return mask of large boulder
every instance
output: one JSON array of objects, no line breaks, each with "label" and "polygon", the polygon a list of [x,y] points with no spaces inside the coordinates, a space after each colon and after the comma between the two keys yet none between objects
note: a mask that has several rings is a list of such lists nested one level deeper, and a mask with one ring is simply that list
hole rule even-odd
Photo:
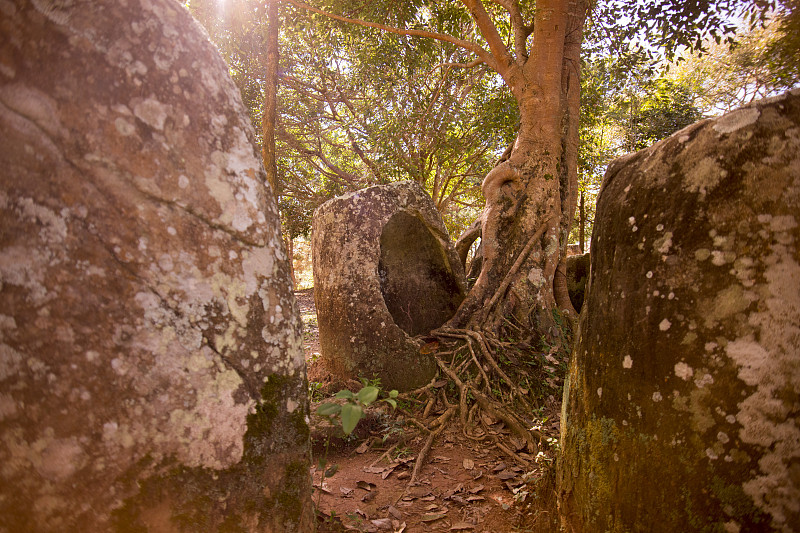
[{"label": "large boulder", "polygon": [[0,2],[0,387],[0,531],[308,531],[314,526],[310,495],[306,388],[299,320],[289,285],[288,266],[279,235],[278,215],[253,143],[253,131],[226,65],[182,5],[171,0],[56,2]]},{"label": "large boulder", "polygon": [[312,250],[315,294],[322,358],[331,371],[343,377],[379,377],[384,387],[405,390],[427,383],[436,371],[435,361],[419,352],[420,344],[411,337],[427,333],[440,326],[452,316],[465,296],[465,282],[463,268],[432,200],[416,182],[406,182],[371,187],[330,200],[316,210],[313,219]]},{"label": "large boulder", "polygon": [[718,118],[696,123],[649,148],[616,161],[609,167],[600,193],[591,250],[591,272],[585,312],[581,318],[579,339],[571,362],[562,418],[562,451],[559,470],[561,512],[569,530],[587,532],[624,531],[706,531],[711,532],[800,531],[800,179],[800,90],[753,104]]}]

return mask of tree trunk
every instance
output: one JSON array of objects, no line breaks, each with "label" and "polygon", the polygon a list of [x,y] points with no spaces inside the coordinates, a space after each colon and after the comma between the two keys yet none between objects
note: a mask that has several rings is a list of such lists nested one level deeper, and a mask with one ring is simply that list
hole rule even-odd
[{"label": "tree trunk", "polygon": [[277,93],[279,62],[279,55],[278,40],[280,25],[278,14],[278,0],[271,0],[267,2],[268,7],[267,54],[265,70],[265,90],[262,114],[262,157],[269,185],[277,202],[279,197],[278,176],[276,160],[275,137],[275,128],[277,117]]},{"label": "tree trunk", "polygon": [[294,254],[294,244],[293,240],[290,236],[286,235],[285,238],[285,247],[287,251],[289,267],[290,271],[292,286],[292,290],[297,290],[298,285],[294,266],[293,262]]},{"label": "tree trunk", "polygon": [[584,231],[585,227],[585,200],[584,193],[582,190],[580,194],[579,213],[579,247],[581,254],[585,253],[585,235]]},{"label": "tree trunk", "polygon": [[547,0],[539,2],[535,18],[533,44],[529,58],[521,68],[512,68],[506,78],[518,103],[520,114],[520,131],[510,157],[492,170],[482,183],[486,207],[482,232],[483,268],[475,285],[449,324],[456,327],[470,326],[497,333],[506,320],[531,333],[544,332],[553,322],[552,311],[558,307],[570,309],[569,299],[554,287],[557,266],[566,253],[567,240],[577,201],[577,154],[580,75],[580,47],[586,8],[586,1]]}]

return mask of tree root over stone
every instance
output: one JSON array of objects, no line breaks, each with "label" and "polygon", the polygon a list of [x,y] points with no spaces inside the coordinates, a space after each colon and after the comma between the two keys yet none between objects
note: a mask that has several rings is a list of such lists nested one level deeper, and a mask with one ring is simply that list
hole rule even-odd
[{"label": "tree root over stone", "polygon": [[[485,333],[467,329],[456,329],[443,327],[429,334],[438,340],[427,344],[422,350],[433,357],[443,378],[435,377],[425,386],[400,395],[401,399],[410,400],[424,406],[420,421],[412,417],[409,421],[427,434],[424,445],[418,454],[404,496],[417,481],[435,439],[456,419],[460,425],[463,435],[470,440],[480,442],[490,440],[494,446],[522,466],[531,467],[532,461],[521,456],[517,451],[524,449],[535,458],[547,440],[547,435],[535,428],[535,424],[530,418],[534,411],[529,390],[519,385],[514,378],[531,377],[524,369],[509,375],[512,369],[504,370],[498,362],[498,350],[503,352],[507,360],[514,358],[508,355],[515,345],[494,338]],[[452,382],[458,392],[458,401],[449,401],[444,387]],[[510,432],[506,437],[489,426],[501,421]],[[437,404],[445,411],[430,423],[425,423]]]}]

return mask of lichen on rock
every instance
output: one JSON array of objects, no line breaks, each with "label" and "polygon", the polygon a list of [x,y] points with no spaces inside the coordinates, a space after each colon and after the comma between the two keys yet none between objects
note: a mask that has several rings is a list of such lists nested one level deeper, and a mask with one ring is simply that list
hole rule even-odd
[{"label": "lichen on rock", "polygon": [[343,377],[372,379],[378,377],[384,387],[405,390],[424,385],[435,374],[435,364],[430,357],[419,353],[420,344],[412,338],[427,333],[440,326],[452,316],[464,297],[466,283],[462,267],[434,204],[418,183],[410,181],[381,186],[374,186],[333,199],[320,206],[314,213],[312,246],[315,292],[322,357],[331,371]]},{"label": "lichen on rock", "polygon": [[691,126],[645,150],[610,164],[599,197],[587,301],[565,391],[559,483],[561,509],[566,525],[579,531],[796,531],[800,520],[800,446],[800,402],[800,253],[800,91],[794,91]]},{"label": "lichen on rock", "polygon": [[[308,465],[308,433],[301,423],[308,410],[299,320],[291,289],[275,203],[267,186],[245,109],[225,65],[201,28],[181,5],[167,0],[135,0],[128,2],[6,2],[3,6],[3,40],[0,46],[0,168],[0,387],[0,525],[12,531],[100,531],[137,529],[210,531],[235,526],[254,531],[306,531],[312,520],[307,473],[286,465]],[[254,461],[274,468],[269,477],[251,467]],[[283,493],[294,495],[291,509],[281,504]],[[265,397],[267,383],[280,383],[271,396]]]}]

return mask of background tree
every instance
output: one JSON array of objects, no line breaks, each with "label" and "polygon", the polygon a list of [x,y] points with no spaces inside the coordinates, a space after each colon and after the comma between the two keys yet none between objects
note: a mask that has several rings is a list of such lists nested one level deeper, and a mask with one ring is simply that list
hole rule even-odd
[{"label": "background tree", "polygon": [[737,34],[736,43],[733,47],[723,44],[710,43],[703,54],[695,52],[685,54],[675,66],[669,77],[687,88],[696,95],[698,105],[706,115],[725,113],[758,99],[778,94],[797,85],[800,78],[800,39],[794,31],[800,32],[798,2],[792,2],[792,10],[785,8],[776,12],[764,26],[749,27],[744,24]]},{"label": "background tree", "polygon": [[[307,216],[320,191],[336,193],[403,174],[425,181],[441,208],[458,204],[452,192],[462,186],[474,206],[476,184],[498,152],[496,139],[508,134],[507,128],[490,143],[482,143],[474,124],[486,96],[505,85],[513,97],[517,113],[494,113],[489,117],[519,117],[519,131],[513,150],[482,182],[486,205],[483,222],[485,263],[480,277],[452,325],[470,324],[496,333],[507,317],[524,330],[532,331],[538,322],[546,326],[557,301],[569,306],[555,274],[563,257],[578,191],[577,166],[580,48],[589,3],[552,0],[534,2],[466,0],[436,3],[374,2],[357,6],[335,1],[309,6],[296,1],[287,2],[309,12],[352,24],[335,24],[290,11],[292,34],[287,40],[290,58],[281,63],[281,96],[292,90],[293,97],[277,121],[278,152],[291,158],[278,166],[287,173],[283,189],[291,204],[286,211]],[[645,33],[659,46],[674,49],[680,45],[698,46],[700,35],[726,29],[721,17],[732,10],[731,2],[667,3],[642,1],[635,6],[613,1],[605,3],[595,18],[597,28],[613,28],[623,13],[631,16],[625,38]],[[252,23],[229,24],[222,47],[243,35],[243,50],[263,39]],[[233,71],[241,74],[244,99],[255,85],[247,67],[256,55],[231,52]],[[253,21],[264,21],[263,7],[246,9]],[[470,73],[460,67],[478,67],[497,75]],[[482,95],[469,106],[465,96]],[[438,44],[423,39],[409,40],[408,36],[433,38]],[[383,82],[365,84],[366,78]]]}]

